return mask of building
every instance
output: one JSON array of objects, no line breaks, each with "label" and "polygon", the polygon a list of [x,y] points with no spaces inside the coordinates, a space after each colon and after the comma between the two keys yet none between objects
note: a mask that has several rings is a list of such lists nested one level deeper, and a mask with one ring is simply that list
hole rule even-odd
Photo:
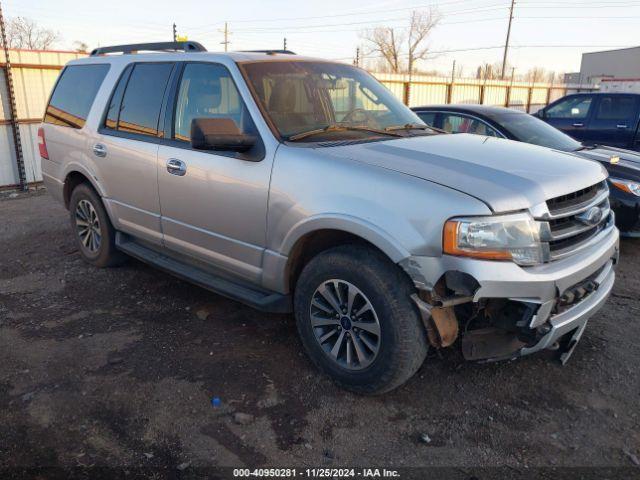
[{"label": "building", "polygon": [[582,58],[580,72],[580,83],[599,84],[602,79],[636,79],[640,78],[640,46],[629,48],[597,52],[583,53]]}]

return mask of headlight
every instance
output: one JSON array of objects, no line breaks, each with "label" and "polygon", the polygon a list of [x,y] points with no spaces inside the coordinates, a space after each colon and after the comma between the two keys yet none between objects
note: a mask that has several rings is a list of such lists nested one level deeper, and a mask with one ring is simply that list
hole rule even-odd
[{"label": "headlight", "polygon": [[614,178],[608,178],[612,185],[625,192],[638,196],[640,196],[640,183],[632,181],[622,179]]},{"label": "headlight", "polygon": [[535,265],[543,262],[543,254],[538,225],[528,213],[490,217],[479,217],[457,218],[447,221],[444,230],[443,250],[446,254],[494,260],[510,260],[520,265]]}]

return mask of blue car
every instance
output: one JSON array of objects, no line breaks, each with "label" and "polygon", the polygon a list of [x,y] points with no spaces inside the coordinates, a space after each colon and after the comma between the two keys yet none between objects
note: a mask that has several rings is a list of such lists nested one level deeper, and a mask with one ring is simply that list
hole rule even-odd
[{"label": "blue car", "polygon": [[610,176],[610,203],[616,215],[616,224],[623,235],[640,237],[640,153],[615,147],[604,146],[584,145],[544,122],[528,114],[516,110],[493,106],[463,104],[417,107],[411,108],[424,122],[433,127],[452,133],[468,133],[509,139],[539,145],[574,154],[592,160],[599,161],[607,170]]},{"label": "blue car", "polygon": [[579,93],[566,96],[552,103],[534,115],[586,145],[608,145],[621,148],[640,151],[640,94],[610,93]]}]

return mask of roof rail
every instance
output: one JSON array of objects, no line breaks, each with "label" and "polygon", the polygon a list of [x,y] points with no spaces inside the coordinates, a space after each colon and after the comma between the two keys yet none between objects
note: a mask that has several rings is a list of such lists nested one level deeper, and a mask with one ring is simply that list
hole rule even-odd
[{"label": "roof rail", "polygon": [[280,50],[277,49],[273,50],[244,50],[240,52],[245,53],[264,53],[268,55],[283,54],[292,55],[296,55],[296,53],[292,51],[288,50],[278,49]]},{"label": "roof rail", "polygon": [[198,42],[190,41],[183,42],[166,42],[146,43],[99,47],[91,51],[91,56],[95,56],[110,53],[119,53],[128,54],[135,53],[139,51],[173,51],[196,52],[207,52],[206,48]]}]

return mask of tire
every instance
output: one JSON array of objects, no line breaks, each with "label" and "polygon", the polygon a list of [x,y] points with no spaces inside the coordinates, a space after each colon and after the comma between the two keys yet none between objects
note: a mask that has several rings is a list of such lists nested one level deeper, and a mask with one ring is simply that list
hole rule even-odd
[{"label": "tire", "polygon": [[126,258],[123,253],[117,250],[115,244],[115,231],[105,210],[101,199],[92,187],[83,182],[75,187],[71,195],[69,207],[71,225],[78,248],[84,260],[98,267],[112,267],[122,264]]},{"label": "tire", "polygon": [[[417,308],[409,297],[415,290],[409,278],[383,254],[367,246],[347,245],[328,250],[314,257],[303,269],[296,284],[294,296],[294,309],[298,331],[307,354],[316,366],[331,377],[342,388],[361,394],[381,394],[397,388],[411,378],[424,362],[428,348],[428,341]],[[339,324],[335,314],[335,301],[349,305],[349,297],[353,297],[351,313],[364,310],[350,317],[341,308]],[[342,332],[341,346],[335,349]],[[325,300],[333,295],[333,303]]]}]

